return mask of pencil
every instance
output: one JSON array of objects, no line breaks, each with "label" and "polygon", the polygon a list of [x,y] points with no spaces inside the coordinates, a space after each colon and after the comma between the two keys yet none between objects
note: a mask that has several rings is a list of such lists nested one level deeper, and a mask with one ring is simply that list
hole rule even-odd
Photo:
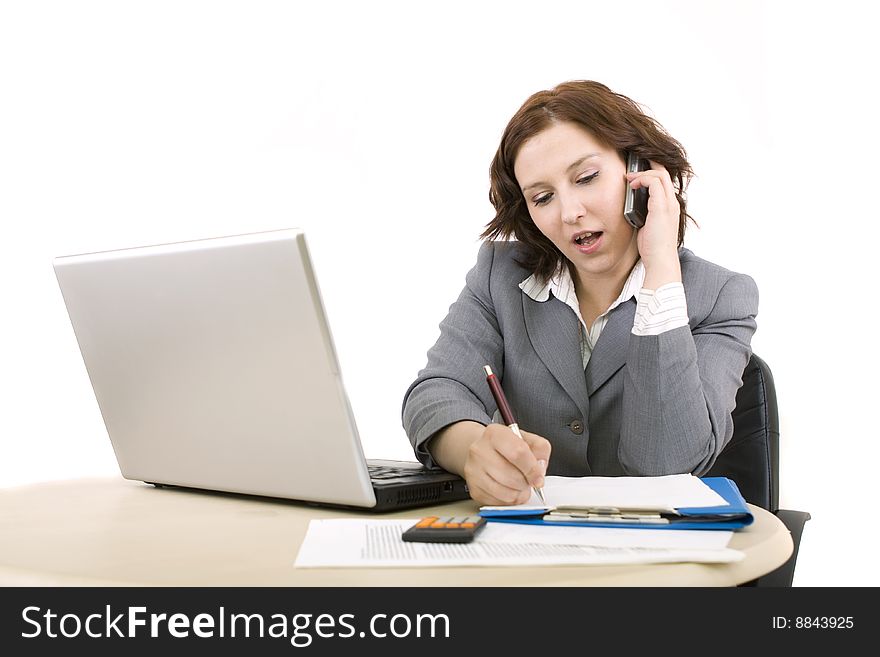
[{"label": "pencil", "polygon": [[[487,382],[495,400],[504,423],[519,437],[524,440],[502,388],[497,378],[492,371],[490,365],[483,366],[487,376]],[[546,506],[546,503],[542,488],[537,487],[533,487],[534,492],[540,500],[542,504]]]}]

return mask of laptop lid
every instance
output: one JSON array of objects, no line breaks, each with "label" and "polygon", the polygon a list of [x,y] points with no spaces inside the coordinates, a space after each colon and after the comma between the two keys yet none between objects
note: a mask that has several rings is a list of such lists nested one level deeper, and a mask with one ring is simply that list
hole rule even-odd
[{"label": "laptop lid", "polygon": [[276,231],[55,258],[54,267],[75,334],[123,477],[154,483],[372,508],[376,499],[343,383],[303,232],[297,229]]}]

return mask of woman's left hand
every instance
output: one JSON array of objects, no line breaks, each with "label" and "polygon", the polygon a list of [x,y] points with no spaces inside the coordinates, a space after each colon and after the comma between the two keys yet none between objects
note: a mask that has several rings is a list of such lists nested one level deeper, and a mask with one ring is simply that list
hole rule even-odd
[{"label": "woman's left hand", "polygon": [[638,250],[646,269],[645,289],[656,289],[665,283],[681,281],[680,265],[678,255],[678,235],[680,208],[669,173],[663,165],[650,161],[651,169],[625,174],[632,189],[647,188],[649,193],[648,212],[645,225],[639,229],[637,238]]}]

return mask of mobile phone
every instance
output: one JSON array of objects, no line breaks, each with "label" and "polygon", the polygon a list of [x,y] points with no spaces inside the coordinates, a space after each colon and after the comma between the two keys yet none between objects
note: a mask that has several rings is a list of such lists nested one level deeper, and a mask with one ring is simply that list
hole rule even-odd
[{"label": "mobile phone", "polygon": [[[638,229],[644,226],[648,212],[648,202],[649,194],[648,190],[645,186],[634,191],[627,181],[626,188],[624,215],[625,219],[634,227]],[[633,152],[627,152],[627,173],[641,171],[650,169],[650,164],[645,158],[640,158]]]}]

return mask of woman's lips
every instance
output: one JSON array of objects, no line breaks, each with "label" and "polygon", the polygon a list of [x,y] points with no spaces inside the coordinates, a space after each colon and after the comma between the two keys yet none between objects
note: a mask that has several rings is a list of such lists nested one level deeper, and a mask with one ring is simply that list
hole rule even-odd
[{"label": "woman's lips", "polygon": [[593,232],[591,236],[581,241],[583,243],[574,242],[575,247],[581,254],[590,254],[599,249],[602,243],[603,232],[599,231],[600,232]]}]

